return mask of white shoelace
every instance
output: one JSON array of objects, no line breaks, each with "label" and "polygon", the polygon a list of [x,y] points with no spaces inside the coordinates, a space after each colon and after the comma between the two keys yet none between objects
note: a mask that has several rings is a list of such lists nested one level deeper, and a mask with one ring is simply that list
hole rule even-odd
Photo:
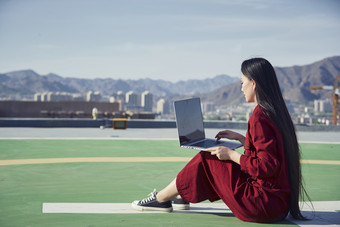
[{"label": "white shoelace", "polygon": [[156,197],[157,192],[155,188],[153,191],[153,192],[150,193],[148,198],[143,199],[138,203],[143,204],[155,199]]}]

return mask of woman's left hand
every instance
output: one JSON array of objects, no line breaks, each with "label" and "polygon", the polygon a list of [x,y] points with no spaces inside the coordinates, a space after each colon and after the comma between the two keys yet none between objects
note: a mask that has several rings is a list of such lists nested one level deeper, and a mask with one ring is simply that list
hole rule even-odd
[{"label": "woman's left hand", "polygon": [[240,153],[236,151],[223,146],[218,146],[220,147],[213,147],[205,149],[205,151],[210,151],[212,155],[216,155],[216,157],[220,160],[231,160],[239,164],[240,164],[240,158],[241,154]]}]

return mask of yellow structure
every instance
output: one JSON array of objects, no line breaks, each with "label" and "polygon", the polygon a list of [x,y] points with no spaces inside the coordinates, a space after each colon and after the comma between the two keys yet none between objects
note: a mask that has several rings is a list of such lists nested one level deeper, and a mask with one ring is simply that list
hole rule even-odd
[{"label": "yellow structure", "polygon": [[127,119],[125,118],[113,118],[113,129],[126,129],[127,127]]}]

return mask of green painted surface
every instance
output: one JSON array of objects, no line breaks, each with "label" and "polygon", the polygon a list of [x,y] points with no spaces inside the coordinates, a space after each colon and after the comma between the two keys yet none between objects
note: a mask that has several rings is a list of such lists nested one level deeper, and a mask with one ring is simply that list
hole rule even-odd
[{"label": "green painted surface", "polygon": [[[42,202],[84,202],[107,203],[129,203],[136,199],[142,199],[155,188],[160,189],[168,184],[186,164],[185,162],[173,162],[171,163],[70,163],[0,166],[0,226],[115,226],[269,226],[255,223],[246,223],[239,220],[231,214],[185,214],[181,213],[159,214],[42,214]],[[192,157],[197,151],[178,148],[178,141],[138,140],[133,141],[121,140],[0,140],[0,159],[56,158],[77,157]],[[340,169],[340,165],[327,165],[303,164],[302,168],[307,190],[314,201],[340,200],[338,175]],[[301,144],[304,159],[339,160],[340,145],[328,144]],[[286,222],[276,223],[276,226],[290,226],[294,224]]]}]

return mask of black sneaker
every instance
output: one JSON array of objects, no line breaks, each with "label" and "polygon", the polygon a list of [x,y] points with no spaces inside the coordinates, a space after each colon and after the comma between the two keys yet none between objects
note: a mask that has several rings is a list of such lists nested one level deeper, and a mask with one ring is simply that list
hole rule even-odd
[{"label": "black sneaker", "polygon": [[149,197],[141,200],[137,200],[133,202],[132,203],[131,205],[133,209],[140,211],[155,211],[172,212],[173,210],[171,201],[163,202],[158,202],[156,195],[157,193],[155,189],[152,193],[150,193]]},{"label": "black sneaker", "polygon": [[179,210],[189,210],[190,208],[190,203],[186,201],[181,198],[173,197],[175,198],[171,199],[172,205],[174,209]]}]

